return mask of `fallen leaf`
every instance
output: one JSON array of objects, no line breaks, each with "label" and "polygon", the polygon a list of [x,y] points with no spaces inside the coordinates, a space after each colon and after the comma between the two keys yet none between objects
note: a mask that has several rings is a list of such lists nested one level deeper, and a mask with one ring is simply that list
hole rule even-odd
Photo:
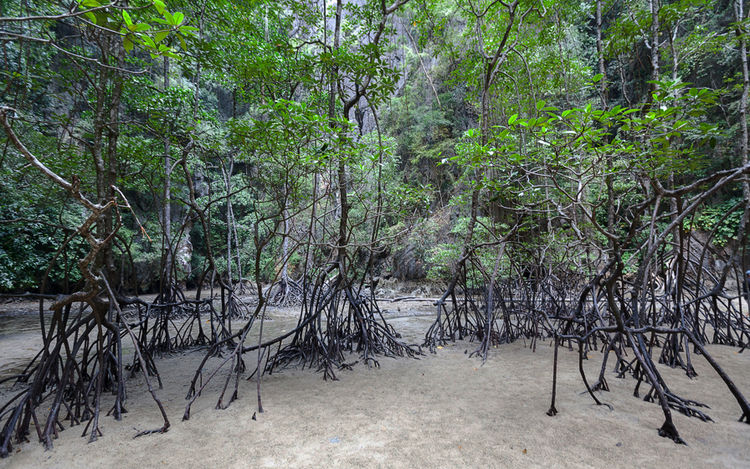
[{"label": "fallen leaf", "polygon": [[524,448],[522,451],[523,454],[527,454],[527,449]]}]

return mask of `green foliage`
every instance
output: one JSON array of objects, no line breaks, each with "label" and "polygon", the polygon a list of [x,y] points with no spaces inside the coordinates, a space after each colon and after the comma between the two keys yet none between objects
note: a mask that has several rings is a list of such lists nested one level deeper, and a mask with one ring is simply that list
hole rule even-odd
[{"label": "green foliage", "polygon": [[717,204],[706,207],[699,211],[694,218],[689,219],[684,222],[685,229],[690,230],[699,230],[707,232],[714,232],[713,239],[713,243],[720,247],[724,247],[731,241],[736,241],[739,228],[743,214],[742,210],[743,206],[741,197],[734,197]]},{"label": "green foliage", "polygon": [[[736,48],[748,25],[732,23],[730,7],[699,0],[681,0],[659,6],[661,81],[652,81],[649,52],[651,16],[643,2],[606,4],[604,22],[605,72],[600,74],[592,20],[593,4],[520,1],[510,29],[507,4],[489,1],[436,1],[413,3],[383,24],[380,1],[344,2],[340,47],[333,48],[332,10],[325,19],[319,5],[283,0],[272,5],[265,2],[132,0],[126,8],[105,8],[100,0],[78,0],[69,19],[0,24],[8,38],[1,45],[2,103],[17,108],[21,118],[13,123],[27,147],[60,176],[78,179],[86,195],[103,199],[109,182],[123,189],[151,240],[128,212],[113,249],[127,276],[133,272],[148,289],[156,283],[162,255],[165,156],[171,161],[172,232],[178,232],[186,219],[193,247],[193,279],[207,266],[210,246],[220,272],[227,270],[227,198],[232,201],[243,273],[271,281],[281,266],[282,219],[288,216],[292,239],[304,239],[315,207],[317,233],[312,258],[325,264],[338,237],[338,161],[344,161],[350,217],[347,234],[355,270],[363,265],[379,207],[380,248],[409,245],[427,262],[431,280],[447,280],[464,246],[472,192],[480,192],[479,222],[473,243],[489,243],[478,252],[469,277],[494,268],[494,242],[515,222],[521,225],[513,241],[513,260],[519,265],[538,261],[535,252],[545,250],[548,261],[577,266],[560,247],[585,241],[607,247],[608,205],[615,202],[613,234],[624,236],[631,220],[649,223],[648,217],[632,210],[651,196],[642,184],[652,179],[668,189],[738,164],[739,106],[742,81]],[[7,145],[2,160],[7,182],[0,192],[0,219],[20,220],[1,226],[0,288],[32,288],[50,257],[82,216],[44,181],[30,175],[22,158]],[[685,229],[716,230],[715,244],[724,245],[735,236],[740,209],[719,221],[738,196],[737,186],[716,194],[715,203],[684,223]],[[12,0],[2,3],[2,16],[57,15],[67,12],[55,1],[23,2]],[[54,284],[78,279],[74,265],[84,247],[76,237],[51,273]],[[506,41],[483,108],[481,100],[491,56]],[[188,203],[187,177],[194,182],[198,208],[209,222],[207,235]],[[64,52],[40,42],[15,40],[15,33],[54,39]],[[293,269],[305,262],[299,250],[288,260]],[[169,89],[163,89],[165,57],[169,59]],[[234,164],[229,194],[224,186],[224,174]],[[328,109],[332,84],[335,91],[332,117]],[[69,32],[80,35],[81,41],[63,41]],[[270,238],[259,254],[256,239]],[[632,256],[633,246],[624,246],[624,258]],[[503,275],[514,266],[502,264]]]},{"label": "green foliage", "polygon": [[[73,235],[74,229],[82,220],[81,214],[77,207],[57,207],[53,200],[61,195],[57,191],[47,193],[41,192],[36,188],[20,193],[4,184],[0,188],[0,198],[3,202],[0,206],[0,291],[21,291],[36,288],[50,263],[65,239]],[[86,247],[80,238],[73,237],[51,269],[47,283],[48,289],[62,290],[67,282],[72,286],[80,282],[81,276],[76,264],[78,259],[85,255]]]},{"label": "green foliage", "polygon": [[137,1],[130,5],[135,8],[131,10],[106,8],[109,2],[101,2],[97,0],[77,0],[79,12],[93,27],[120,33],[124,49],[130,53],[137,45],[149,52],[152,58],[163,56],[179,58],[174,47],[169,46],[166,39],[171,36],[176,38],[183,50],[187,50],[186,38],[192,37],[197,29],[185,24],[185,15],[181,12],[168,12],[164,0]]},{"label": "green foliage", "polygon": [[[448,236],[452,242],[440,242],[426,249],[426,255],[428,266],[427,279],[435,281],[448,281],[452,276],[462,250],[462,242],[467,234],[470,217],[462,217],[457,219],[449,231]],[[470,280],[470,286],[478,286],[471,282],[481,282],[480,277],[473,272],[479,267],[492,270],[495,260],[494,253],[490,250],[482,250],[478,252],[481,266],[471,265],[467,276]],[[494,237],[491,232],[492,222],[488,217],[479,217],[474,233],[474,241],[478,244],[492,241]]]}]

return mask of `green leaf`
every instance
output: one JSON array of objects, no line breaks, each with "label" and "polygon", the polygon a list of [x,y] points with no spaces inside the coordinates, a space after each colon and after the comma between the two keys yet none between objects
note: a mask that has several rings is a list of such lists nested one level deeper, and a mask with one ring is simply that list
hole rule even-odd
[{"label": "green leaf", "polygon": [[545,104],[545,101],[543,100],[539,100],[541,101],[537,101],[536,106],[537,111],[539,111],[543,109]]},{"label": "green leaf", "polygon": [[132,19],[131,18],[127,11],[123,10],[122,13],[123,18],[126,24],[129,26],[133,25]]},{"label": "green leaf", "polygon": [[124,49],[128,52],[132,51],[134,47],[134,45],[130,38],[129,37],[125,37],[123,40],[123,45]]},{"label": "green leaf", "polygon": [[195,32],[199,31],[198,28],[190,26],[180,26],[179,29],[180,33],[187,37],[188,36],[196,36]]},{"label": "green leaf", "polygon": [[173,16],[174,22],[173,24],[176,26],[181,24],[183,22],[184,18],[184,14],[180,12],[175,12]]},{"label": "green leaf", "polygon": [[509,118],[508,123],[509,125],[513,125],[516,121],[518,118],[518,114],[514,114]]},{"label": "green leaf", "polygon": [[168,36],[169,32],[170,31],[160,31],[155,34],[154,38],[154,42],[156,43],[160,43],[161,42]]},{"label": "green leaf", "polygon": [[166,9],[164,2],[161,0],[153,0],[153,4],[159,13],[160,14],[164,15],[164,13]]},{"label": "green leaf", "polygon": [[147,36],[145,36],[144,35],[143,40],[146,46],[150,48],[155,49],[157,48],[156,45],[151,37]]},{"label": "green leaf", "polygon": [[468,138],[475,138],[477,135],[478,134],[477,129],[473,128],[469,129],[468,129],[464,132],[464,136]]}]

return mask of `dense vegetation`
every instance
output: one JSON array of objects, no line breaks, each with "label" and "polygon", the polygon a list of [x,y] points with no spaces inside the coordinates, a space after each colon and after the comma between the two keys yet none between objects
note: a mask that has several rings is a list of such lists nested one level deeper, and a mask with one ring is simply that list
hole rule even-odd
[{"label": "dense vegetation", "polygon": [[[0,145],[0,290],[12,295],[27,291],[52,302],[43,351],[18,380],[22,389],[1,411],[0,453],[7,455],[12,442],[26,438],[31,420],[48,446],[61,418],[85,425],[95,440],[103,389],[115,390],[112,415],[119,419],[124,393],[122,338],[134,341],[132,370],[157,375],[156,353],[204,344],[207,359],[221,352],[228,366],[225,390],[246,371],[245,354],[259,349],[256,372],[299,363],[314,365],[333,379],[350,351],[375,364],[379,355],[413,355],[421,351],[404,343],[379,312],[375,287],[381,278],[426,279],[446,287],[424,345],[431,350],[448,339],[478,340],[477,356],[486,357],[490,346],[526,336],[576,344],[582,357],[592,348],[606,350],[601,376],[589,390],[607,390],[604,372],[610,352],[617,356],[615,368],[650,386],[646,398],[658,401],[666,417],[660,434],[681,442],[669,409],[706,419],[698,404],[672,393],[653,363],[656,359],[692,373],[691,348],[720,370],[703,346],[707,341],[746,347],[750,333],[742,301],[750,204],[747,111],[750,76],[747,61],[747,12],[742,0],[640,0],[580,2],[515,0],[279,1],[4,1],[0,7]],[[299,328],[283,337],[262,339],[262,312],[268,303],[300,305]],[[726,376],[745,421],[750,420],[749,403]],[[199,396],[206,360],[191,384],[190,403]],[[245,343],[250,330],[261,330],[259,344]],[[146,291],[159,293],[153,304],[137,298]],[[202,329],[201,315],[210,315],[210,332]],[[199,290],[195,299],[183,296],[185,287]],[[250,307],[240,297],[247,292],[257,300]],[[48,413],[39,406],[44,400],[55,403]]]}]

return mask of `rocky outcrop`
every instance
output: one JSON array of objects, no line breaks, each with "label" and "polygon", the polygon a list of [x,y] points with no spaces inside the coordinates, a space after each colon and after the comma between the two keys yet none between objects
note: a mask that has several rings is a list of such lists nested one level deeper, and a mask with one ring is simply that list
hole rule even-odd
[{"label": "rocky outcrop", "polygon": [[407,244],[405,247],[394,252],[392,260],[393,268],[392,276],[399,280],[420,280],[426,277],[427,270],[425,266],[424,255],[422,249],[412,244]]}]

